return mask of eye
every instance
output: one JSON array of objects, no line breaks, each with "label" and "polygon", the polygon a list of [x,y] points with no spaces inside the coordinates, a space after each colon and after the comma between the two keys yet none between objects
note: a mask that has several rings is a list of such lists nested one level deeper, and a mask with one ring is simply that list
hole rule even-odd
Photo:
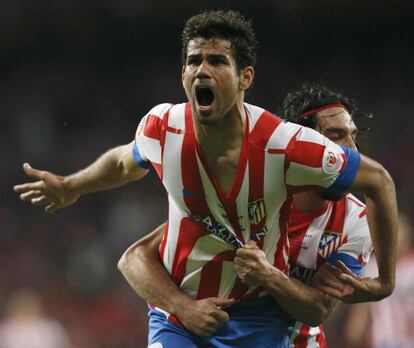
[{"label": "eye", "polygon": [[209,63],[214,66],[222,65],[223,64],[227,64],[227,59],[226,61],[225,57],[219,56],[213,56],[209,59]]},{"label": "eye", "polygon": [[199,65],[200,63],[200,57],[194,56],[189,56],[187,59],[187,60],[186,64],[189,65]]}]

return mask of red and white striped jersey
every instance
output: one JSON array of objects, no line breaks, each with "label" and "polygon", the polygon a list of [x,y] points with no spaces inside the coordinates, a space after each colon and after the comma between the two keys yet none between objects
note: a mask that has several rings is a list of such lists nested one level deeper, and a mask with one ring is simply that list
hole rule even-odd
[{"label": "red and white striped jersey", "polygon": [[247,118],[238,169],[230,192],[225,194],[205,161],[195,136],[191,107],[189,103],[175,105],[161,104],[152,109],[142,120],[137,130],[133,154],[138,165],[145,166],[150,162],[156,170],[168,194],[169,210],[167,228],[160,246],[160,255],[164,265],[182,291],[194,299],[216,296],[228,298],[250,298],[263,295],[263,289],[245,286],[237,276],[233,266],[236,249],[250,239],[255,240],[264,251],[270,263],[287,273],[289,248],[287,227],[291,197],[294,192],[319,187],[333,187],[340,191],[349,186],[353,181],[360,159],[357,153],[342,148],[313,130],[283,122],[277,117],[256,106],[245,104]]},{"label": "red and white striped jersey", "polygon": [[[366,209],[364,204],[352,195],[348,194],[342,200],[334,202],[330,201],[318,211],[312,212],[299,212],[292,203],[288,232],[290,243],[290,251],[289,258],[290,268],[289,275],[294,277],[309,285],[315,272],[326,261],[333,263],[338,259],[344,262],[355,274],[360,275],[363,266],[368,262],[372,247],[372,242],[366,218]],[[322,325],[315,327],[310,327],[297,321],[291,340],[291,346],[295,348],[326,348],[326,341]]]}]

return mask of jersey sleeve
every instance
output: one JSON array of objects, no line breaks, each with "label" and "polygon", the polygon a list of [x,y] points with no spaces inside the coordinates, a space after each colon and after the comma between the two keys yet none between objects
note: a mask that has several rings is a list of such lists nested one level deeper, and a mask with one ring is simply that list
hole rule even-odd
[{"label": "jersey sleeve", "polygon": [[155,166],[161,166],[161,158],[164,135],[165,130],[163,124],[163,117],[172,105],[170,104],[160,104],[149,111],[141,120],[136,130],[135,139],[132,150],[134,159],[137,165],[144,168],[149,168],[151,164]]},{"label": "jersey sleeve", "polygon": [[336,260],[342,261],[355,275],[360,276],[363,268],[368,262],[373,249],[371,237],[365,213],[365,207],[354,207],[344,226],[344,234],[342,242],[337,251],[326,260],[330,263],[335,264]]},{"label": "jersey sleeve", "polygon": [[360,156],[358,152],[345,147],[342,147],[334,143],[313,129],[302,127],[292,139],[287,148],[286,167],[286,184],[292,187],[297,191],[305,190],[310,187],[321,187],[333,192],[343,192],[347,190],[354,180],[360,164]]}]

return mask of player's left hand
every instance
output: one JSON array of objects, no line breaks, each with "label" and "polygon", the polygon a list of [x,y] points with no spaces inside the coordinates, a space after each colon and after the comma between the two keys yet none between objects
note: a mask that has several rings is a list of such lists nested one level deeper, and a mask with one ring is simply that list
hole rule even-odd
[{"label": "player's left hand", "polygon": [[389,292],[379,278],[367,278],[355,276],[350,269],[345,266],[341,261],[336,261],[335,266],[328,265],[324,267],[323,272],[319,274],[319,270],[313,280],[313,286],[318,288],[329,295],[337,298],[344,302],[351,304],[356,303],[378,301],[388,296]]},{"label": "player's left hand", "polygon": [[265,253],[257,246],[255,242],[250,240],[243,247],[238,249],[234,261],[234,265],[236,272],[238,276],[244,284],[251,286],[257,286],[262,285],[262,283],[266,278],[270,274],[273,267],[267,260]]}]

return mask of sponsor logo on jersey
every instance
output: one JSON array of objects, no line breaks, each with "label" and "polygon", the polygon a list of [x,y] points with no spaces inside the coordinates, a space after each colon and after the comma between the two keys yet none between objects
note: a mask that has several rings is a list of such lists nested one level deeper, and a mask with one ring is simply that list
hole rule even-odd
[{"label": "sponsor logo on jersey", "polygon": [[267,226],[264,226],[260,231],[251,236],[251,240],[257,242],[264,239],[268,232]]},{"label": "sponsor logo on jersey", "polygon": [[225,242],[230,244],[236,248],[239,248],[243,246],[243,243],[239,240],[238,240],[236,236],[224,226],[217,221],[211,216],[203,216],[189,213],[189,217],[194,221],[203,225],[207,230],[209,232],[213,234]]},{"label": "sponsor logo on jersey", "polygon": [[322,235],[319,243],[318,252],[319,255],[326,259],[329,256],[334,253],[338,249],[341,244],[342,240],[342,236],[340,233],[325,231]]},{"label": "sponsor logo on jersey", "polygon": [[249,219],[251,224],[256,225],[260,224],[265,217],[266,216],[266,212],[264,200],[263,198],[252,202],[248,203],[248,213]]},{"label": "sponsor logo on jersey", "polygon": [[289,276],[290,276],[308,285],[310,285],[313,277],[316,271],[313,269],[303,267],[295,264],[291,264],[290,267],[289,272]]}]

